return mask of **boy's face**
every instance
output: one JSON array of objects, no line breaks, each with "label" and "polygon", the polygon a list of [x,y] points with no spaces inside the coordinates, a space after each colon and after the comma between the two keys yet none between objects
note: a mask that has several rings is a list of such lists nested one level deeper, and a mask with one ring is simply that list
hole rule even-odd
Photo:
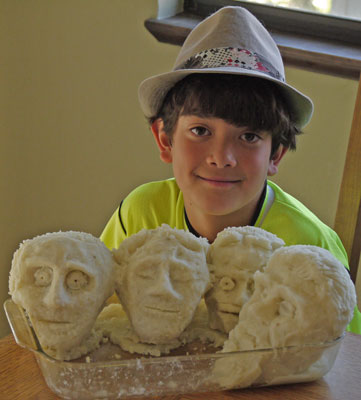
[{"label": "boy's face", "polygon": [[200,215],[221,216],[238,223],[246,224],[250,222],[263,189],[267,175],[274,175],[277,171],[277,166],[284,153],[284,149],[279,149],[274,157],[270,160],[272,137],[267,131],[255,132],[245,127],[239,127],[231,124],[219,118],[204,118],[191,115],[189,116],[180,116],[171,140],[162,129],[163,125],[162,121],[158,120],[157,124],[158,140],[155,134],[161,153],[161,159],[165,162],[171,162],[176,180],[183,193],[186,210],[191,221],[193,216],[199,219]]}]

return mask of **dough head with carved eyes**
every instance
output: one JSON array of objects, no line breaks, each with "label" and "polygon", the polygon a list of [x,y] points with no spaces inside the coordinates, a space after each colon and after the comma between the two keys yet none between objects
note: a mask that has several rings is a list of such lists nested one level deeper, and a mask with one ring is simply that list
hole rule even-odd
[{"label": "dough head with carved eyes", "polygon": [[210,282],[206,256],[209,245],[207,240],[203,238],[198,238],[189,232],[173,228],[165,224],[157,228],[149,230],[144,229],[123,241],[118,249],[112,251],[119,267],[116,277],[116,291],[132,325],[134,330],[141,342],[157,344],[165,344],[176,340],[192,320],[197,307]]},{"label": "dough head with carved eyes", "polygon": [[112,294],[114,290],[113,280],[114,262],[112,254],[99,239],[88,233],[69,231],[48,233],[23,242],[14,254],[9,281],[9,293],[15,303],[21,306],[26,310],[44,352],[58,359],[69,359],[72,349],[82,344],[89,336],[96,319],[103,307],[105,302]]},{"label": "dough head with carved eyes", "polygon": [[229,333],[229,338],[225,341],[222,352],[246,351],[260,349],[274,349],[274,352],[245,353],[245,360],[241,364],[238,357],[218,360],[213,374],[219,372],[220,384],[224,387],[243,387],[263,383],[274,384],[294,382],[296,376],[311,376],[326,367],[330,368],[329,348],[322,346],[323,343],[331,342],[342,335],[353,316],[356,300],[355,288],[344,265],[325,249],[310,245],[292,245],[280,247],[274,251],[263,271],[256,271],[254,275],[254,292],[240,312],[237,324]]},{"label": "dough head with carved eyes", "polygon": [[280,248],[275,251],[264,270],[255,274],[255,290],[251,298],[243,308],[239,316],[239,321],[235,328],[230,332],[229,339],[225,344],[224,351],[251,350],[258,348],[280,347],[331,341],[342,335],[353,316],[354,309],[356,305],[356,295],[355,288],[344,265],[327,250],[319,247],[308,245],[294,245]]},{"label": "dough head with carved eyes", "polygon": [[237,324],[240,311],[243,306],[252,295],[254,288],[254,281],[253,276],[256,271],[261,270],[265,267],[270,257],[276,249],[284,245],[284,241],[275,235],[260,228],[249,226],[227,228],[219,233],[214,241],[211,245],[208,254],[208,260],[211,276],[212,288],[205,294],[205,301],[207,306],[209,318],[209,324],[211,328],[220,330],[227,333]]}]

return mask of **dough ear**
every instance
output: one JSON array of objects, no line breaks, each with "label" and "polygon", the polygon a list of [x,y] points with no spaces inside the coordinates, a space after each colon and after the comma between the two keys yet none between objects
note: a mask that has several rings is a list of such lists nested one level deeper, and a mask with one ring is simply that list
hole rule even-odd
[{"label": "dough ear", "polygon": [[210,279],[205,289],[204,294],[206,294],[211,288],[212,290],[213,285],[212,281],[212,277],[210,275]]},{"label": "dough ear", "polygon": [[207,263],[207,265],[209,273],[209,278],[210,278],[204,293],[205,295],[214,285],[214,283],[216,280],[214,272],[213,273],[214,269],[213,266],[209,263]]}]

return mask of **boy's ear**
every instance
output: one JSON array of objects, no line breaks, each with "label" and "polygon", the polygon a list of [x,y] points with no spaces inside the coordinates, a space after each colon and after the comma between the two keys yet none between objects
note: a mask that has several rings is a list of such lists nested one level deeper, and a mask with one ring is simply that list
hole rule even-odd
[{"label": "boy's ear", "polygon": [[283,157],[286,153],[288,149],[289,148],[282,146],[284,145],[280,145],[276,152],[273,154],[270,160],[268,168],[268,176],[272,176],[276,174],[278,171],[278,166]]},{"label": "boy's ear", "polygon": [[163,162],[168,163],[172,163],[172,149],[171,140],[164,130],[164,125],[163,120],[159,118],[151,124],[151,128],[153,135],[155,139],[160,152],[160,158]]}]

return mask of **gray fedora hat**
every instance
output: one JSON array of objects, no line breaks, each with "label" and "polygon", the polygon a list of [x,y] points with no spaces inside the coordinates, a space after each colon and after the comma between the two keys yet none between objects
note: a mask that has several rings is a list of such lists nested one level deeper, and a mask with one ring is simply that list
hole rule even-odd
[{"label": "gray fedora hat", "polygon": [[189,34],[180,50],[172,71],[151,77],[143,81],[140,85],[138,94],[141,107],[146,117],[156,116],[168,91],[179,81],[188,75],[209,73],[216,74],[228,74],[252,76],[265,79],[276,83],[282,91],[291,109],[294,122],[299,129],[303,128],[309,121],[313,112],[313,103],[308,97],[286,83],[283,62],[278,48],[271,36],[257,18],[244,8],[231,6],[222,8],[197,25]]}]

